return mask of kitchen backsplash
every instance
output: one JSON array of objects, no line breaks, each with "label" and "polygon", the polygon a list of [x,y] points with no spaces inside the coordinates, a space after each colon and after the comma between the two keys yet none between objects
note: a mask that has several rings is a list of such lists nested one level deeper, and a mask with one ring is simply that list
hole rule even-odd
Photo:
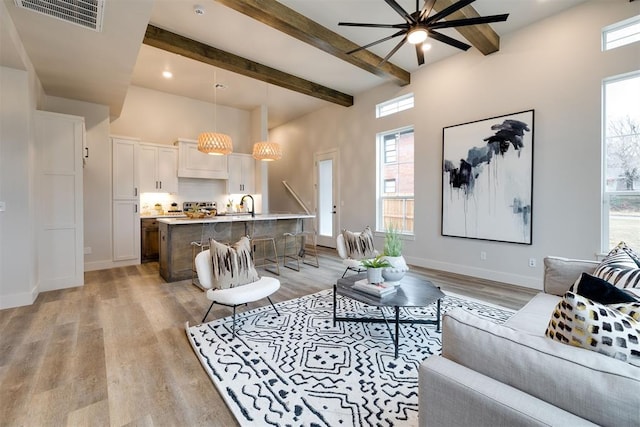
[{"label": "kitchen backsplash", "polygon": [[[240,202],[241,194],[231,194],[226,193],[226,180],[195,179],[189,178],[179,178],[178,183],[178,193],[174,194],[164,193],[142,193],[140,199],[142,216],[152,215],[156,213],[154,207],[156,203],[161,204],[165,212],[171,209],[171,203],[177,203],[178,209],[182,209],[182,203],[186,201],[212,201],[216,202],[219,211],[225,211],[229,199],[233,200],[235,205]],[[256,209],[259,209],[261,202],[260,198],[255,195],[256,201]]]}]

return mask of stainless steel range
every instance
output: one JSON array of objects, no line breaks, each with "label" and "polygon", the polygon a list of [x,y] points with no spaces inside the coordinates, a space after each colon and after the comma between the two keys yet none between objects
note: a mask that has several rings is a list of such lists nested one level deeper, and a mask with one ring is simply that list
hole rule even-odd
[{"label": "stainless steel range", "polygon": [[183,211],[186,212],[197,210],[198,211],[204,211],[208,214],[214,214],[217,210],[217,206],[216,202],[183,202]]}]

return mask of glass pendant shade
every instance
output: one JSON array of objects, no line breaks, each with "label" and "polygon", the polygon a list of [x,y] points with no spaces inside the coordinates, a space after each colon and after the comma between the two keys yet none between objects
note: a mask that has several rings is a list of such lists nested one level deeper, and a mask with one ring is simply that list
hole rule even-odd
[{"label": "glass pendant shade", "polygon": [[227,155],[233,152],[233,146],[231,137],[223,133],[211,132],[202,132],[198,138],[198,151],[213,155]]},{"label": "glass pendant shade", "polygon": [[279,160],[282,156],[282,150],[281,146],[277,143],[271,142],[259,142],[254,144],[253,149],[253,157],[258,160],[267,161]]}]

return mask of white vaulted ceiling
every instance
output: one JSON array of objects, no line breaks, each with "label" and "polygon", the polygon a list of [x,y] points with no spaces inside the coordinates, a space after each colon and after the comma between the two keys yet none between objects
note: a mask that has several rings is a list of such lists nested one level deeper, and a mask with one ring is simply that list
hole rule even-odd
[{"label": "white vaulted ceiling", "polygon": [[[117,117],[120,113],[129,84],[211,102],[214,67],[142,43],[146,29],[150,24],[290,74],[347,94],[353,95],[386,82],[385,78],[372,74],[212,0],[106,0],[103,31],[98,33],[27,10],[19,9],[12,0],[3,0],[20,38],[46,93],[50,95],[108,105],[112,116]],[[384,23],[400,23],[403,19],[382,0],[282,0],[281,3],[359,45],[366,44],[390,34],[390,30],[337,26],[338,21]],[[325,105],[326,101],[272,85],[228,71],[216,68],[217,80],[227,88],[216,95],[218,104],[250,110],[268,101],[270,128]],[[492,28],[501,36],[580,3],[585,0],[478,0],[471,4],[482,16],[509,12],[508,22],[492,24]],[[425,67],[440,59],[453,54],[482,55],[474,48],[464,53],[434,40],[432,49],[427,53]],[[410,73],[419,69],[412,46],[404,46],[389,61]],[[9,45],[4,27],[0,33],[0,65],[16,68],[16,56]],[[370,48],[373,53],[383,57],[398,41],[389,41]],[[415,10],[416,0],[397,0],[408,12]],[[160,75],[165,69],[173,72],[173,79],[165,79]],[[205,13],[200,15],[193,12],[196,5],[200,5]],[[465,40],[453,30],[448,34],[460,40]]]}]

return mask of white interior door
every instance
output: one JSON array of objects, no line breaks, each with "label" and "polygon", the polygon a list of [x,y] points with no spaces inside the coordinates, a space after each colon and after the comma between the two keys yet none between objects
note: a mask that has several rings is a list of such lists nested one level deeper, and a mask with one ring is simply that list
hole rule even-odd
[{"label": "white interior door", "polygon": [[84,285],[83,221],[83,170],[82,151],[84,135],[84,118],[53,113],[38,111],[35,118],[38,186],[37,190],[38,226],[38,266],[40,285],[40,291],[46,291]]},{"label": "white interior door", "polygon": [[336,150],[314,154],[316,199],[316,214],[318,239],[317,240],[318,245],[335,248],[338,229],[338,208],[337,204],[338,196],[338,181],[337,177],[338,163],[338,154]]}]

